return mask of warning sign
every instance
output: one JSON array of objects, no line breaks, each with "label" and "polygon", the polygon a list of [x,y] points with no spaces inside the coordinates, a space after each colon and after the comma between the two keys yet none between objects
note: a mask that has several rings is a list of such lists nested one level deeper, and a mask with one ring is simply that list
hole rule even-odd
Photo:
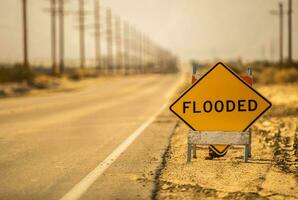
[{"label": "warning sign", "polygon": [[[192,129],[198,131],[244,131],[248,128],[263,114],[271,107],[271,103],[268,100],[255,90],[233,71],[222,63],[218,63],[197,81],[188,89],[170,106],[170,110],[175,114]],[[215,149],[219,154],[225,152],[226,145],[218,145],[220,148]]]}]

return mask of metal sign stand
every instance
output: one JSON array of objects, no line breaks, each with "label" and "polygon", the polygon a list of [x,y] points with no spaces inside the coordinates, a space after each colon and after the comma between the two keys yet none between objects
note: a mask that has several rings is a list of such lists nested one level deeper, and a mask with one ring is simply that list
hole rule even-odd
[{"label": "metal sign stand", "polygon": [[251,157],[251,129],[247,130],[249,131],[243,132],[235,132],[213,131],[196,131],[190,130],[188,135],[187,154],[187,162],[191,162],[192,150],[193,152],[193,157],[196,158],[197,156],[197,145],[244,145],[244,161],[247,162],[249,157]]},{"label": "metal sign stand", "polygon": [[[197,158],[197,149],[198,149],[197,145],[244,145],[244,160],[246,163],[251,156],[251,129],[247,129],[249,130],[245,132],[236,132],[214,131],[198,131],[190,130],[188,135],[187,152],[187,162],[191,161],[192,154],[193,154],[193,158]],[[198,66],[194,65],[193,66],[193,71],[192,78],[193,82],[198,79],[199,79],[200,76],[196,73],[197,71]],[[247,72],[248,76],[252,77],[252,69],[248,68]]]}]

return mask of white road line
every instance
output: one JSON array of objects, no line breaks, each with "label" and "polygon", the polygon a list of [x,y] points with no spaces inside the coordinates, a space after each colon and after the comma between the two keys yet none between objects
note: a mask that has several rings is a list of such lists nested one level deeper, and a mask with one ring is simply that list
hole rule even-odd
[{"label": "white road line", "polygon": [[[67,193],[59,200],[78,200],[88,189],[105,171],[109,166],[113,164],[116,160],[134,141],[156,118],[168,105],[168,103],[166,103],[152,116],[144,123],[137,129],[124,141],[103,161],[92,171],[78,183]],[[181,80],[169,91],[167,97],[170,93],[174,92],[179,84],[181,84],[182,80]]]},{"label": "white road line", "polygon": [[60,199],[62,200],[76,200],[80,198],[87,190],[108,167],[122,154],[147,127],[151,124],[160,113],[164,110],[167,105],[168,104],[164,104],[158,111],[136,130],[110,154],[107,158],[103,161],[92,171],[84,178],[77,184],[65,195]]}]

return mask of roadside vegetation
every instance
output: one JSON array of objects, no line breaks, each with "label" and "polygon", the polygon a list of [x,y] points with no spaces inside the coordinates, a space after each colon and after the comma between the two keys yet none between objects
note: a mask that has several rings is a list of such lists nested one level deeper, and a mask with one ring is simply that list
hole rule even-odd
[{"label": "roadside vegetation", "polygon": [[92,78],[96,78],[100,76],[119,76],[139,74],[148,74],[157,73],[161,74],[172,73],[177,73],[178,71],[177,62],[165,63],[161,66],[150,63],[144,65],[142,69],[136,66],[132,66],[124,72],[123,68],[119,68],[113,67],[108,70],[105,68],[101,69],[97,68],[88,68],[82,69],[75,67],[65,67],[64,74],[54,75],[51,68],[43,66],[32,66],[29,68],[24,67],[22,64],[0,64],[0,97],[4,97],[17,96],[25,94],[29,92],[34,89],[57,89],[62,86],[65,81],[74,82]]},{"label": "roadside vegetation", "polygon": [[296,67],[286,67],[270,66],[266,67],[255,72],[255,79],[257,83],[266,84],[288,83],[293,83],[298,81],[298,68]]},{"label": "roadside vegetation", "polygon": [[259,62],[246,63],[244,64],[240,61],[236,62],[231,62],[230,64],[237,73],[243,74],[247,68],[248,67],[252,67],[253,71],[253,73],[254,83],[267,84],[289,83],[291,83],[298,82],[298,63],[294,63],[290,65],[286,63],[284,64],[274,63],[270,63],[265,61]]},{"label": "roadside vegetation", "polygon": [[31,70],[28,68],[23,67],[23,65],[19,64],[15,64],[13,65],[0,65],[0,83],[17,82],[23,82],[25,81],[29,83],[32,83],[35,77],[35,73]]},{"label": "roadside vegetation", "polygon": [[[253,75],[254,83],[265,84],[291,83],[298,82],[298,64],[297,62],[290,65],[286,63],[284,64],[265,62],[267,61],[259,61],[255,62],[245,63],[240,60],[236,60],[238,61],[225,61],[224,63],[228,66],[232,68],[237,74],[242,75],[246,74],[247,68],[251,67],[253,71],[252,70]],[[205,63],[200,65],[204,66],[208,66],[206,67],[209,68],[215,63]]]}]

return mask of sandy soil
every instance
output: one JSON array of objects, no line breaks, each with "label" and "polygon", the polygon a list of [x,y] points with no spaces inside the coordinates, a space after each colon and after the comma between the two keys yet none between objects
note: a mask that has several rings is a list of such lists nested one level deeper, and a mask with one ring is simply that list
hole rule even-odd
[{"label": "sandy soil", "polygon": [[204,160],[208,152],[206,148],[202,147],[198,152],[198,159],[193,159],[191,163],[186,164],[186,155],[187,133],[189,128],[181,122],[172,137],[168,152],[165,155],[165,165],[160,174],[157,183],[158,184],[157,199],[298,199],[298,130],[297,126],[298,122],[298,84],[292,84],[290,85],[281,85],[257,86],[257,90],[273,102],[273,106],[269,112],[255,123],[252,127],[253,132],[252,139],[252,157],[247,164],[243,162],[243,152],[242,147],[232,147],[225,157],[213,160]]}]

